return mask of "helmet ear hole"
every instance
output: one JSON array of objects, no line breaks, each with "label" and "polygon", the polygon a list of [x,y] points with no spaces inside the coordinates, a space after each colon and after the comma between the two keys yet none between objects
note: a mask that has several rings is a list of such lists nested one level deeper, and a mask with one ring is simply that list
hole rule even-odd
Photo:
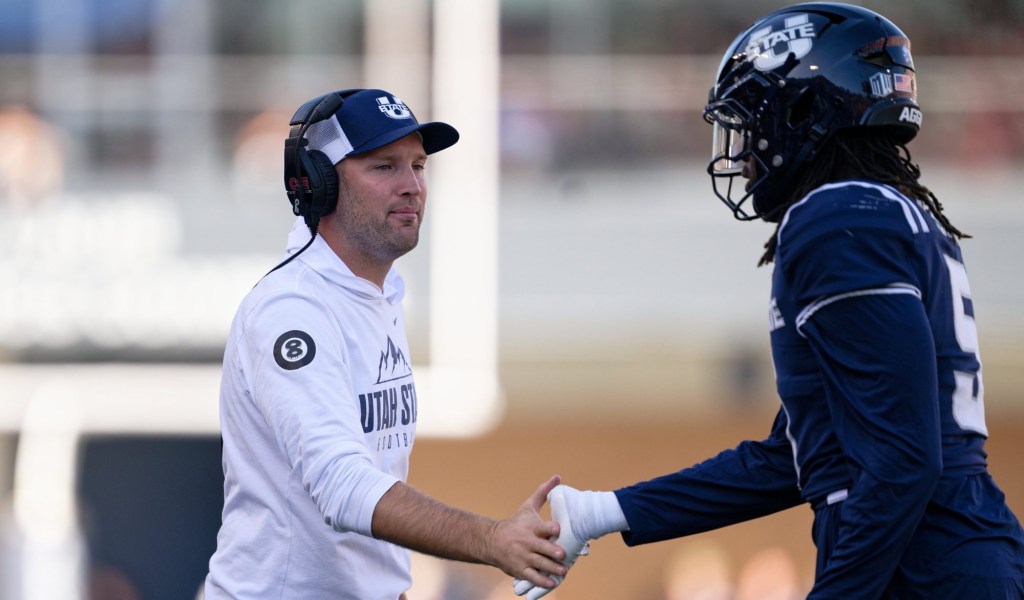
[{"label": "helmet ear hole", "polygon": [[810,117],[815,98],[815,93],[809,88],[804,88],[796,97],[790,106],[787,122],[792,126],[797,126],[802,124]]}]

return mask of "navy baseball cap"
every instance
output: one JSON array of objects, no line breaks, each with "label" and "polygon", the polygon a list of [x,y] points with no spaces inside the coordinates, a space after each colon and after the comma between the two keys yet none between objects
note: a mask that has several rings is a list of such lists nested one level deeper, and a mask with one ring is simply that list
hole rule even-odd
[{"label": "navy baseball cap", "polygon": [[414,132],[420,133],[426,154],[431,154],[452,146],[459,140],[459,132],[448,123],[439,122],[419,123],[410,109],[401,99],[386,91],[378,89],[361,89],[345,95],[341,105],[332,117],[311,124],[304,135],[308,142],[308,149],[322,151],[335,165],[346,157],[366,153],[396,141]]}]

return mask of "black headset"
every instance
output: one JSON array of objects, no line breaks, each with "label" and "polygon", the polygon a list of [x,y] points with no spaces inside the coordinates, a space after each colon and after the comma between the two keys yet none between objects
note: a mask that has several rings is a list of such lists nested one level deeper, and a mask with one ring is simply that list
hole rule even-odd
[{"label": "black headset", "polygon": [[316,234],[320,218],[329,214],[335,210],[340,186],[334,165],[326,154],[318,150],[306,150],[308,140],[303,137],[310,125],[333,116],[342,105],[345,98],[362,89],[348,89],[328,93],[304,103],[296,112],[290,121],[290,133],[285,142],[284,157],[284,179],[287,196],[294,215],[302,216],[312,235]]},{"label": "black headset", "polygon": [[300,249],[269,271],[268,274],[286,265],[308,248],[316,238],[320,219],[336,209],[339,187],[339,180],[333,164],[326,154],[318,150],[306,150],[308,140],[303,137],[310,125],[331,117],[339,110],[345,98],[363,89],[355,88],[328,93],[304,103],[291,118],[289,137],[285,140],[284,159],[284,181],[288,199],[294,215],[302,217],[311,234],[310,240]]}]

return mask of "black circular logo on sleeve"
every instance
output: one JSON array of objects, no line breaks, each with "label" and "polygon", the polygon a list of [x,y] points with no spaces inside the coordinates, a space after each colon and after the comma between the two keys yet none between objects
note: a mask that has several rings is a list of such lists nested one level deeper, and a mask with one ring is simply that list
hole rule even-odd
[{"label": "black circular logo on sleeve", "polygon": [[274,344],[274,358],[278,365],[285,370],[295,370],[311,363],[315,356],[316,346],[311,336],[303,331],[299,330],[291,330],[281,335]]}]

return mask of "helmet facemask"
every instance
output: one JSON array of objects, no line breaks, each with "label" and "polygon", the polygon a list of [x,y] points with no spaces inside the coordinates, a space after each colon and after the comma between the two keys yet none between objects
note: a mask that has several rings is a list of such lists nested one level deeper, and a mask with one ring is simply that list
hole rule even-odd
[{"label": "helmet facemask", "polygon": [[[775,87],[766,75],[753,70],[749,70],[744,74],[735,78],[736,82],[715,101],[716,89],[711,89],[710,100],[703,113],[704,119],[713,126],[712,145],[712,158],[706,170],[712,178],[714,194],[732,210],[736,219],[745,221],[760,218],[756,210],[747,211],[744,206],[765,183],[771,171],[754,147],[760,128],[760,117],[753,111],[769,102],[775,94]],[[737,200],[733,198],[734,186],[743,193]],[[747,181],[736,181],[737,176]]]}]

